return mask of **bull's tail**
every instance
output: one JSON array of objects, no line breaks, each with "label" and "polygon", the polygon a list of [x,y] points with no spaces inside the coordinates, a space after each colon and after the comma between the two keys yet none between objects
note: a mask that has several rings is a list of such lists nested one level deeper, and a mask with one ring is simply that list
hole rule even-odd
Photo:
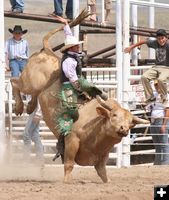
[{"label": "bull's tail", "polygon": [[[62,28],[65,26],[61,26],[61,27],[54,29],[49,32],[44,36],[43,41],[43,46],[44,50],[46,48],[50,48],[49,42],[49,38],[55,34],[56,33],[64,29]],[[81,23],[84,19],[90,15],[88,12],[89,11],[83,10],[82,11],[78,17],[76,18],[70,23],[70,27],[76,26],[77,25]]]},{"label": "bull's tail", "polygon": [[63,28],[63,26],[60,27],[55,29],[54,29],[49,32],[44,36],[43,41],[43,48],[46,49],[44,48],[49,48],[50,50],[49,39],[49,38],[55,34],[56,33],[62,30]]},{"label": "bull's tail", "polygon": [[83,9],[79,15],[79,16],[74,19],[70,24],[70,27],[73,27],[79,24],[86,18],[90,15],[92,15],[85,9]]}]

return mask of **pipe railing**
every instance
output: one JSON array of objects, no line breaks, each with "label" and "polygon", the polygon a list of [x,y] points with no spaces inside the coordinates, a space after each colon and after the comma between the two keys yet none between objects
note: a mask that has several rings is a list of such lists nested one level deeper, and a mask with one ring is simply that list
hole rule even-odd
[{"label": "pipe railing", "polygon": [[92,58],[104,53],[111,50],[116,48],[116,45],[112,45],[108,47],[98,51],[92,54],[88,55],[88,58]]}]

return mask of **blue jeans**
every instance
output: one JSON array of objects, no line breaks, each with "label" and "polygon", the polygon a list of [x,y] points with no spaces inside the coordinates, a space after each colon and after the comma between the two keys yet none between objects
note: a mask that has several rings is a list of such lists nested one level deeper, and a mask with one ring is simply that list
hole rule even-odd
[{"label": "blue jeans", "polygon": [[9,67],[10,67],[12,72],[11,73],[12,77],[19,77],[20,73],[22,72],[24,68],[27,63],[27,60],[25,59],[19,60],[15,59],[11,59],[9,62]]},{"label": "blue jeans", "polygon": [[28,159],[29,161],[31,150],[31,141],[33,141],[35,145],[36,155],[38,159],[43,159],[43,145],[42,145],[39,133],[39,123],[35,123],[33,120],[34,117],[36,113],[36,109],[34,112],[30,114],[27,122],[25,128],[23,135],[24,145],[24,153],[25,159]]},{"label": "blue jeans", "polygon": [[24,9],[24,0],[10,0],[10,2],[13,10],[14,9],[19,9],[23,11]]},{"label": "blue jeans", "polygon": [[[54,0],[54,6],[55,14],[61,16],[63,15],[63,5],[62,7],[63,3],[62,5],[62,0]],[[67,17],[67,18],[72,19],[73,17],[73,0],[67,0],[66,9],[65,13]]]},{"label": "blue jeans", "polygon": [[150,128],[150,132],[152,133],[152,137],[155,149],[155,153],[158,153],[156,154],[155,155],[155,159],[154,164],[157,165],[169,165],[169,148],[168,131],[168,126],[166,132],[167,133],[163,134],[160,131],[163,121],[163,119],[156,119],[152,124]]}]

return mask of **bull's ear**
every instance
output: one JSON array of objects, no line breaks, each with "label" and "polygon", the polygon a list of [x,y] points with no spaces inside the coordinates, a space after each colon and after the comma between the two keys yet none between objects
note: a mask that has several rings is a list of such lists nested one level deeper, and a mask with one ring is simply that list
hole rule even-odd
[{"label": "bull's ear", "polygon": [[98,114],[106,118],[110,118],[109,111],[105,109],[102,107],[96,107],[96,110]]}]

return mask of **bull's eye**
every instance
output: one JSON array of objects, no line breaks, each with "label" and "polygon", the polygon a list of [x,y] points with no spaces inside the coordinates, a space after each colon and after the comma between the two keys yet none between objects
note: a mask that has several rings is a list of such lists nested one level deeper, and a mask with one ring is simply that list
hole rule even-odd
[{"label": "bull's eye", "polygon": [[117,113],[116,115],[114,112],[113,117],[117,117]]}]

